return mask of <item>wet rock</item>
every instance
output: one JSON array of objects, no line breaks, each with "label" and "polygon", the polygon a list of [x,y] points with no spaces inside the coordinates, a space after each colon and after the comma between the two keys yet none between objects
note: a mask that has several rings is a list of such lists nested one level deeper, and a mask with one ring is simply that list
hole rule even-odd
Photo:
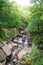
[{"label": "wet rock", "polygon": [[23,49],[19,48],[16,50],[16,54],[18,57],[18,53]]},{"label": "wet rock", "polygon": [[15,44],[11,43],[13,44],[8,44],[3,47],[2,48],[6,54],[7,56],[11,55],[12,48],[18,45],[16,44]]},{"label": "wet rock", "polygon": [[16,51],[15,49],[12,53],[12,59],[15,58]]},{"label": "wet rock", "polygon": [[13,65],[13,63],[8,63],[5,65]]},{"label": "wet rock", "polygon": [[18,47],[19,48],[23,49],[23,45],[21,44],[19,44]]},{"label": "wet rock", "polygon": [[4,61],[6,58],[6,56],[2,49],[0,49],[0,62]]},{"label": "wet rock", "polygon": [[3,45],[5,46],[7,42],[8,41],[2,41]]},{"label": "wet rock", "polygon": [[3,46],[3,43],[0,43],[0,48],[4,47]]},{"label": "wet rock", "polygon": [[43,44],[40,44],[39,47],[42,51],[43,49]]},{"label": "wet rock", "polygon": [[12,46],[9,44],[10,45],[6,45],[3,47],[2,48],[8,57],[11,53]]},{"label": "wet rock", "polygon": [[12,56],[13,62],[16,62],[18,58],[17,54],[18,56],[18,54],[21,50],[21,48],[17,48],[12,52]]},{"label": "wet rock", "polygon": [[17,62],[17,61],[16,57],[14,60],[13,58],[13,63]]},{"label": "wet rock", "polygon": [[[17,54],[21,51],[21,48],[19,48],[15,49],[12,53],[12,58],[15,58],[16,57],[17,59]],[[16,55],[16,56],[15,56],[15,55]]]},{"label": "wet rock", "polygon": [[1,62],[0,65],[3,65]]},{"label": "wet rock", "polygon": [[30,53],[29,48],[23,48],[18,54],[18,59],[21,60],[23,56],[24,55],[28,53]]},{"label": "wet rock", "polygon": [[12,47],[17,47],[19,45],[16,43],[11,42],[13,43],[12,44],[11,43]]},{"label": "wet rock", "polygon": [[16,65],[21,65],[19,60],[18,62],[17,60]]},{"label": "wet rock", "polygon": [[2,63],[4,65],[5,65],[6,61],[5,59]]},{"label": "wet rock", "polygon": [[24,34],[24,31],[22,30],[21,29],[20,34]]}]

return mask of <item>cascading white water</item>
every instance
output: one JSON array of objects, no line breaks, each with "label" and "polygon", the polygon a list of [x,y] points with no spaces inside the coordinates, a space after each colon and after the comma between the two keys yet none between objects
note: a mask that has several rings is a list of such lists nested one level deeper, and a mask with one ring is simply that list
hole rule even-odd
[{"label": "cascading white water", "polygon": [[[16,55],[19,49],[23,47],[26,48],[24,47],[28,48],[28,42],[27,35],[23,35],[24,39],[24,41],[22,37],[16,37],[13,41],[17,43],[18,45],[18,49],[16,49],[12,52],[11,59],[7,64],[8,65],[17,65],[12,63],[14,62],[12,61],[14,57],[16,60],[17,56]],[[20,45],[20,46],[19,47],[19,45]],[[9,59],[10,59],[10,58],[9,57]]]}]

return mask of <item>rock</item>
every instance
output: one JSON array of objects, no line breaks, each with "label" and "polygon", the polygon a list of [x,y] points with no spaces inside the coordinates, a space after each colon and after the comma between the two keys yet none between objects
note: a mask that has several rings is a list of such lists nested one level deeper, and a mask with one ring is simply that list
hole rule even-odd
[{"label": "rock", "polygon": [[12,47],[17,47],[19,45],[16,43],[11,42],[12,44],[11,43]]},{"label": "rock", "polygon": [[18,54],[18,59],[21,60],[24,55],[28,53],[30,53],[29,48],[23,48]]},{"label": "rock", "polygon": [[22,37],[22,34],[18,34],[17,37]]},{"label": "rock", "polygon": [[24,34],[24,31],[22,30],[21,29],[20,34]]},{"label": "rock", "polygon": [[7,45],[6,45],[3,47],[2,48],[8,57],[11,53],[12,46],[9,44]]},{"label": "rock", "polygon": [[16,51],[15,49],[12,53],[12,58],[14,58],[16,53]]},{"label": "rock", "polygon": [[5,59],[2,63],[4,65],[5,65],[6,61]]},{"label": "rock", "polygon": [[23,49],[19,48],[16,50],[16,55],[18,55],[18,53]]},{"label": "rock", "polygon": [[6,45],[7,41],[4,41],[2,42],[4,46]]},{"label": "rock", "polygon": [[13,65],[13,63],[11,62],[9,63],[5,64],[7,65]]},{"label": "rock", "polygon": [[5,60],[6,59],[6,55],[5,54],[2,50],[1,48],[0,50],[0,62]]},{"label": "rock", "polygon": [[19,43],[18,48],[22,48],[21,49],[24,47],[22,46],[24,45],[20,44]]},{"label": "rock", "polygon": [[0,65],[3,65],[1,62]]},{"label": "rock", "polygon": [[0,43],[0,48],[4,47],[3,46],[3,43]]},{"label": "rock", "polygon": [[12,53],[12,58],[19,58],[17,56],[20,51],[21,51],[21,48],[19,48],[15,49]]},{"label": "rock", "polygon": [[40,43],[39,48],[43,50],[43,44],[41,44]]},{"label": "rock", "polygon": [[13,43],[12,44],[8,43],[10,44],[7,44],[3,47],[2,48],[6,54],[7,56],[11,55],[12,48],[18,45]]},{"label": "rock", "polygon": [[16,59],[17,58],[13,59],[13,63],[14,63],[18,60]]}]

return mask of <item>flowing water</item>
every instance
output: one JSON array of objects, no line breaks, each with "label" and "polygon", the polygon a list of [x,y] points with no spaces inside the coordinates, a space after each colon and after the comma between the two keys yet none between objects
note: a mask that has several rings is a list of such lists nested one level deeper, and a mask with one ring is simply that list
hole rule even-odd
[{"label": "flowing water", "polygon": [[[6,65],[20,65],[18,59],[16,55],[16,53],[19,48],[20,47],[17,48],[12,52],[11,56],[8,57]],[[21,44],[21,47],[28,47],[29,42],[28,37],[27,35],[23,35],[23,39],[22,37],[18,37],[14,38],[13,42],[15,42],[19,44],[20,46]],[[12,60],[15,58],[17,60],[16,63],[12,63],[14,62]]]}]

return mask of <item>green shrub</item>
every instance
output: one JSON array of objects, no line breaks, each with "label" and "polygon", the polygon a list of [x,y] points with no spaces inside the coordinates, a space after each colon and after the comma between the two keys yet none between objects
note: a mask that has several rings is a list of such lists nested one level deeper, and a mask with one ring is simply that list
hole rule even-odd
[{"label": "green shrub", "polygon": [[13,30],[9,30],[8,29],[7,34],[10,38],[13,38],[14,36],[14,31]]},{"label": "green shrub", "polygon": [[43,50],[42,52],[40,51],[39,50],[37,47],[38,46],[32,45],[31,52],[32,50],[31,54],[28,54],[23,57],[25,58],[27,63],[30,65],[43,65]]}]

